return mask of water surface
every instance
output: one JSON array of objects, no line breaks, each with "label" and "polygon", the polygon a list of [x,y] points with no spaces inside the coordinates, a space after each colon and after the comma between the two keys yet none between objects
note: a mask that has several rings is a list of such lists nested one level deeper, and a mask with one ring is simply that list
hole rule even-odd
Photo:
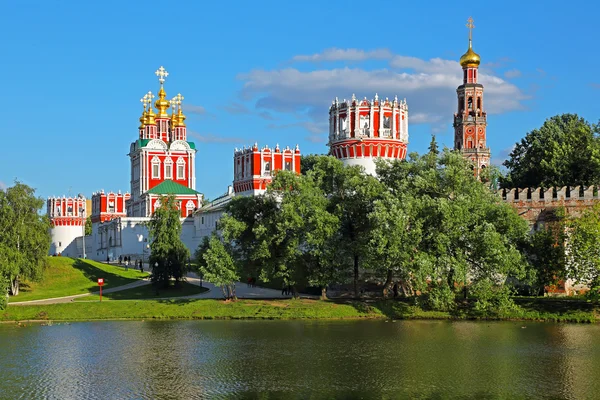
[{"label": "water surface", "polygon": [[583,399],[600,397],[600,326],[497,322],[401,321],[396,322],[370,321],[335,322],[273,321],[117,321],[74,323],[67,325],[17,327],[12,325],[0,325],[0,399],[176,399],[229,398],[289,399],[294,398],[473,398],[554,398]]}]

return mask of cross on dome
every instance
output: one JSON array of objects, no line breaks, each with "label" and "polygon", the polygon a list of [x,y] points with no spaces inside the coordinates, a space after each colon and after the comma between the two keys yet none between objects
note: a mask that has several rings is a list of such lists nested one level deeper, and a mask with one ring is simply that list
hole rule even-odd
[{"label": "cross on dome", "polygon": [[165,67],[161,66],[160,67],[155,73],[157,77],[158,75],[160,84],[163,85],[165,80],[165,78],[170,74],[163,68]]},{"label": "cross on dome", "polygon": [[472,17],[469,17],[467,21],[466,27],[469,28],[469,39],[471,42],[472,38],[472,29],[476,27],[475,26],[473,23],[474,21]]}]

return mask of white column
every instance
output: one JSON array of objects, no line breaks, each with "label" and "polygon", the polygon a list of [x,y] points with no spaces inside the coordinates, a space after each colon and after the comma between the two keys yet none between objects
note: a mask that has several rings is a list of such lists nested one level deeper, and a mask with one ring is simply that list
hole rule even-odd
[{"label": "white column", "polygon": [[382,137],[383,127],[383,120],[384,114],[383,110],[382,101],[380,101],[379,104],[379,136]]},{"label": "white column", "polygon": [[396,139],[397,135],[397,130],[396,121],[398,114],[397,109],[394,104],[393,106],[392,104],[392,126],[391,124],[392,130],[392,138],[395,139]]},{"label": "white column", "polygon": [[360,113],[359,109],[360,109],[358,105],[357,104],[354,108],[355,112],[355,118],[354,133],[356,138],[359,134],[361,128],[360,125]]},{"label": "white column", "polygon": [[374,126],[373,122],[374,106],[373,101],[371,101],[369,108],[369,137],[373,137],[374,135],[374,131],[373,126]]}]

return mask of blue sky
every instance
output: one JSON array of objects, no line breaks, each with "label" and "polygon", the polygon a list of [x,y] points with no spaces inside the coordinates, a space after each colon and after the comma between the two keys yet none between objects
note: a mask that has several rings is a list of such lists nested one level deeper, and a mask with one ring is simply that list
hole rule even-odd
[{"label": "blue sky", "polygon": [[474,48],[481,56],[480,80],[485,86],[484,107],[488,113],[488,142],[495,162],[500,163],[515,142],[555,113],[574,112],[595,123],[600,118],[599,35],[596,25],[600,5],[585,1],[438,2],[270,1],[239,2],[69,1],[6,1],[0,16],[3,119],[2,134],[3,153],[0,159],[0,186],[9,185],[16,178],[37,188],[39,196],[85,193],[86,197],[98,189],[129,191],[129,144],[136,139],[141,107],[139,100],[149,89],[156,93],[159,87],[154,71],[162,64],[170,73],[165,85],[169,98],[182,92],[190,140],[197,142],[197,188],[211,199],[224,192],[231,181],[233,148],[254,143],[285,146],[299,144],[303,154],[325,153],[329,105],[336,95],[340,98],[382,96],[407,98],[409,109],[409,151],[424,152],[434,132],[443,145],[452,146],[452,118],[456,105],[455,89],[462,77],[458,59],[468,48],[466,18],[475,18]]}]

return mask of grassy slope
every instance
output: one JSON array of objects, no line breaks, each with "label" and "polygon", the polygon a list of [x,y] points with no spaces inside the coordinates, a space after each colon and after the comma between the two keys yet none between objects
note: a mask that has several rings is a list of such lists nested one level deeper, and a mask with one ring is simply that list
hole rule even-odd
[{"label": "grassy slope", "polygon": [[34,320],[39,319],[62,320],[127,319],[236,319],[244,318],[267,319],[327,319],[360,318],[423,319],[516,319],[570,322],[595,322],[597,310],[593,307],[570,308],[562,310],[556,308],[556,304],[540,301],[533,301],[525,305],[519,310],[507,315],[479,315],[472,310],[464,309],[451,313],[425,310],[401,301],[375,302],[343,302],[308,300],[242,300],[235,302],[226,302],[219,300],[185,300],[128,300],[97,303],[88,302],[29,306],[10,306],[6,311],[0,311],[0,321]]},{"label": "grassy slope", "polygon": [[105,278],[104,289],[124,285],[148,276],[147,272],[143,274],[136,270],[131,269],[127,271],[122,267],[113,266],[89,260],[73,259],[65,257],[48,257],[49,266],[45,269],[42,280],[38,282],[23,282],[19,295],[9,299],[13,302],[34,300],[73,295],[98,291],[97,278]]},{"label": "grassy slope", "polygon": [[[107,294],[103,294],[103,300],[130,300],[149,299],[188,296],[203,293],[209,290],[207,288],[201,287],[183,281],[180,288],[171,287],[168,289],[162,289],[157,293],[155,288],[150,284]],[[86,301],[87,302],[92,301],[99,302],[99,295],[92,295],[75,299],[76,302]]]}]

